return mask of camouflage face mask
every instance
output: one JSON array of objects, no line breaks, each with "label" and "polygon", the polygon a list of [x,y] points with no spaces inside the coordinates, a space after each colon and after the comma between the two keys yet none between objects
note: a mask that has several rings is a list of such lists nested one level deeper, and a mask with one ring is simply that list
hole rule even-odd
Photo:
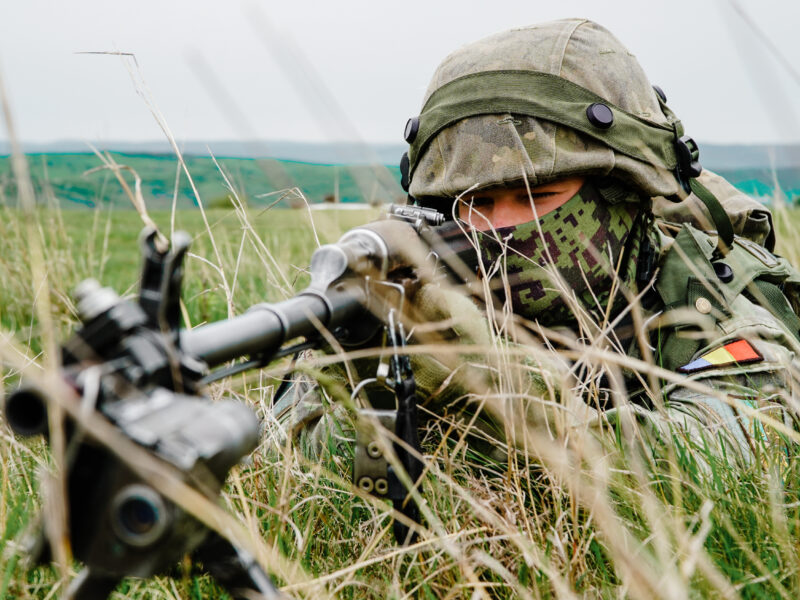
[{"label": "camouflage face mask", "polygon": [[[490,276],[501,301],[508,299],[515,314],[547,326],[569,325],[575,321],[576,302],[591,315],[595,322],[603,322],[615,278],[623,282],[634,281],[638,244],[635,223],[638,210],[638,197],[617,183],[600,189],[588,181],[580,191],[563,205],[536,221],[476,234],[485,272]],[[615,302],[624,302],[624,295],[618,291]]]}]

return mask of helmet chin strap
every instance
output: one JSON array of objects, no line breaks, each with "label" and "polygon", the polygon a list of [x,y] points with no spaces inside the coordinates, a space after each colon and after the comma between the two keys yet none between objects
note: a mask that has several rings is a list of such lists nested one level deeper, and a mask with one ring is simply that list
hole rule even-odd
[{"label": "helmet chin strap", "polygon": [[717,245],[715,252],[719,257],[725,256],[732,246],[734,239],[734,234],[733,227],[727,213],[715,195],[709,191],[706,187],[694,177],[690,182],[691,191],[701,200],[707,209],[715,225],[718,234]]},{"label": "helmet chin strap", "polygon": [[717,246],[715,252],[720,257],[726,255],[733,243],[734,237],[733,226],[727,213],[715,195],[709,190],[697,179],[702,172],[702,167],[699,161],[699,148],[694,140],[690,136],[685,135],[682,124],[667,105],[662,92],[656,94],[663,113],[675,125],[675,149],[678,163],[674,171],[676,178],[686,192],[694,193],[706,207],[715,226],[718,235]]}]

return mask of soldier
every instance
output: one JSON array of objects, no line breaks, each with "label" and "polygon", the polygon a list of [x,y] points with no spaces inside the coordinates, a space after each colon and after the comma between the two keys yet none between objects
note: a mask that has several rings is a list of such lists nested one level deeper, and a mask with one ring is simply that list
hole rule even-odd
[{"label": "soldier", "polygon": [[[568,19],[503,32],[457,50],[440,64],[425,95],[422,112],[405,126],[410,149],[404,160],[404,183],[413,202],[442,211],[453,218],[444,228],[446,240],[478,275],[478,287],[487,291],[482,303],[434,282],[424,282],[412,299],[418,323],[435,322],[449,345],[466,344],[465,352],[411,355],[426,413],[440,417],[457,415],[467,422],[480,449],[500,460],[522,425],[558,429],[616,424],[623,415],[634,415],[654,439],[674,439],[675,430],[689,444],[721,443],[730,459],[748,464],[763,439],[792,434],[796,402],[793,386],[800,322],[796,314],[800,276],[786,261],[771,254],[775,241],[770,213],[717,176],[699,167],[697,146],[668,107],[662,90],[652,87],[634,56],[606,29],[588,20]],[[275,406],[275,414],[314,451],[352,441],[351,412],[306,378],[300,378]],[[375,363],[361,361],[355,365],[356,379],[373,375]],[[641,359],[658,368],[642,369]],[[413,339],[427,341],[419,329]]]}]

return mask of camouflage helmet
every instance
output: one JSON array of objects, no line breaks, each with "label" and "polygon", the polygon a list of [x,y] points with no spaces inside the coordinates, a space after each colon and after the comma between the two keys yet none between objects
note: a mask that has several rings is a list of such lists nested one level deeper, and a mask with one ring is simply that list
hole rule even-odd
[{"label": "camouflage helmet", "polygon": [[685,197],[690,179],[700,174],[697,147],[665,104],[665,99],[650,84],[636,58],[605,28],[589,20],[567,19],[502,32],[466,46],[449,55],[438,67],[428,88],[421,114],[409,120],[405,134],[411,148],[404,159],[405,185],[410,195],[428,205],[437,198],[453,197],[470,188],[483,188],[513,184],[527,178],[533,186],[571,176],[601,175],[614,177],[650,196]]}]

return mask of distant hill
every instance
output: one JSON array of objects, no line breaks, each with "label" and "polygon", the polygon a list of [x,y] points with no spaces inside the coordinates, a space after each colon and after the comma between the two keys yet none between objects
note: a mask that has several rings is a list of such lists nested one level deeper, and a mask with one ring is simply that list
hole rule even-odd
[{"label": "distant hill", "polygon": [[[177,159],[171,154],[134,154],[110,153],[111,159],[122,168],[120,172],[132,190],[135,183],[134,172],[140,177],[142,194],[148,206],[153,209],[169,209],[174,203],[180,208],[188,208],[198,205],[194,190],[206,207],[231,207],[229,196],[234,195],[251,206],[268,206],[274,203],[285,206],[302,206],[306,200],[310,203],[333,202],[354,203],[358,202],[381,203],[401,201],[405,196],[399,184],[399,168],[376,165],[334,165],[284,160],[220,157],[215,161],[208,157],[187,155],[185,159],[192,183],[179,168]],[[28,162],[37,198],[42,203],[56,202],[65,207],[112,205],[129,209],[132,204],[111,170],[104,168],[102,162],[96,155],[88,153],[55,153],[28,154]],[[10,157],[0,157],[0,204],[15,205],[17,192]]]},{"label": "distant hill", "polygon": [[800,145],[741,145],[700,144],[701,163],[706,167],[713,170],[754,169],[783,169],[800,168]]},{"label": "distant hill", "polygon": [[[239,158],[269,158],[310,163],[347,165],[360,164],[372,164],[397,165],[402,154],[408,147],[402,143],[361,144],[350,142],[300,142],[281,140],[255,140],[249,141],[216,140],[207,142],[191,141],[178,144],[185,155]],[[701,162],[705,167],[715,171],[741,169],[781,169],[800,168],[800,144],[791,145],[737,144],[732,145],[701,143]],[[172,149],[166,141],[147,141],[141,142],[110,141],[95,144],[99,149],[130,154],[172,155]],[[23,143],[23,150],[27,153],[43,154],[60,153],[86,153],[91,151],[86,142],[78,140],[64,140],[48,143]],[[9,154],[11,148],[6,140],[0,140],[0,156]]]},{"label": "distant hill", "polygon": [[[247,141],[218,140],[206,142],[192,141],[178,144],[183,155],[205,157],[210,156],[232,158],[269,158],[292,161],[333,165],[356,165],[373,164],[398,165],[403,152],[408,148],[405,144],[361,144],[349,142],[311,143],[278,140],[266,141],[261,140]],[[94,144],[98,149],[129,154],[173,155],[173,150],[167,141],[151,141],[139,142],[112,141]],[[87,142],[76,140],[64,140],[50,143],[22,143],[23,151],[32,154],[75,154],[92,152]],[[0,156],[10,154],[10,144],[0,139]]]}]

